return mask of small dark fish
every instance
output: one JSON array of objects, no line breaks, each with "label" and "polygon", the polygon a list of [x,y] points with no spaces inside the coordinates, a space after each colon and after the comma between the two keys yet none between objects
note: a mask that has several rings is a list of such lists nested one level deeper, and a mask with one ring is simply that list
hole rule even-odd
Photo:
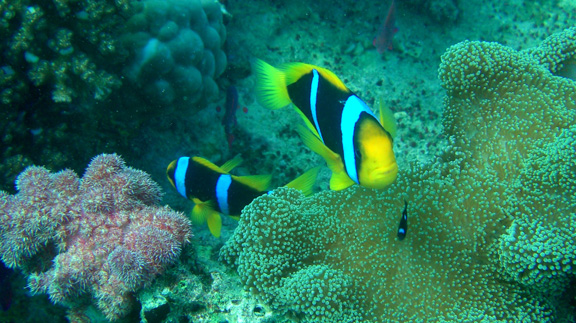
[{"label": "small dark fish", "polygon": [[384,22],[379,29],[378,34],[373,40],[373,44],[376,48],[379,54],[383,54],[385,51],[389,51],[393,50],[393,44],[392,40],[394,36],[398,29],[395,25],[396,15],[396,7],[395,0],[392,0],[391,4],[389,8],[387,16]]},{"label": "small dark fish", "polygon": [[398,229],[397,236],[400,241],[404,239],[407,233],[408,218],[407,217],[407,206],[408,204],[406,200],[404,200],[405,204],[404,211],[403,209],[402,215]]},{"label": "small dark fish", "polygon": [[237,89],[232,85],[228,87],[227,91],[224,115],[222,119],[222,125],[224,125],[225,132],[229,147],[230,149],[235,138],[233,132],[233,131],[237,124],[236,113],[239,105],[238,100],[238,96]]}]

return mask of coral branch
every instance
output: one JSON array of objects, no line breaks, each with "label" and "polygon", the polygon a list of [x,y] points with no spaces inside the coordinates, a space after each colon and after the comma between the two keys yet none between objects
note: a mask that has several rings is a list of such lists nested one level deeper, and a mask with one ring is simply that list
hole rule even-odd
[{"label": "coral branch", "polygon": [[183,245],[189,241],[191,235],[188,218],[166,207],[156,206],[161,197],[161,189],[146,173],[126,166],[118,155],[98,155],[92,160],[81,180],[70,169],[53,174],[44,168],[35,166],[27,168],[17,179],[18,193],[14,196],[0,191],[0,252],[4,263],[13,268],[20,268],[29,275],[28,286],[33,293],[47,293],[53,302],[63,304],[76,311],[90,303],[90,294],[96,298],[96,304],[110,321],[124,316],[130,309],[132,304],[131,293],[148,284],[179,256]]}]

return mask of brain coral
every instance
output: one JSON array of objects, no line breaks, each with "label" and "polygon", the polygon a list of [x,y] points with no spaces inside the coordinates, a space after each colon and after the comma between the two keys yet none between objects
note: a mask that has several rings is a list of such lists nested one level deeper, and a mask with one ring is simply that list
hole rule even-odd
[{"label": "brain coral", "polygon": [[215,0],[147,0],[134,4],[136,13],[128,20],[126,28],[128,32],[123,36],[124,44],[136,58],[128,67],[125,72],[129,79],[140,89],[147,99],[159,104],[183,104],[188,107],[204,98],[210,98],[218,93],[218,88],[214,80],[225,70],[227,60],[222,48],[227,35],[222,19],[221,5]]},{"label": "brain coral", "polygon": [[[356,187],[340,192],[323,192],[309,198],[285,188],[257,199],[244,210],[237,230],[221,251],[221,258],[236,267],[246,286],[278,308],[295,312],[311,322],[369,321],[382,322],[414,321],[457,322],[548,322],[574,319],[568,299],[558,296],[569,290],[576,264],[575,232],[576,152],[575,101],[576,83],[570,79],[556,76],[531,51],[521,52],[493,43],[465,41],[450,48],[442,57],[439,76],[447,92],[444,126],[451,143],[445,152],[429,165],[412,164],[388,190],[379,192]],[[404,198],[408,201],[409,225],[407,238],[399,242],[396,235]],[[560,52],[574,41],[566,37],[557,48],[552,46],[548,55]]]}]

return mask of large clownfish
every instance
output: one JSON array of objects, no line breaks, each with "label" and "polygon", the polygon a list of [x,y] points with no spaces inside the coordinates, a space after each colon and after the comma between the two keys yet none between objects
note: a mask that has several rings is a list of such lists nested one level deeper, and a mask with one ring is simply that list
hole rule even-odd
[{"label": "large clownfish", "polygon": [[[182,196],[193,201],[195,205],[192,211],[192,221],[198,224],[207,222],[210,232],[216,237],[220,237],[222,222],[220,214],[226,214],[238,220],[242,209],[257,197],[268,192],[272,175],[235,176],[228,173],[243,161],[241,157],[237,156],[220,167],[201,157],[181,157],[171,162],[167,168],[167,177],[170,182]],[[320,167],[316,167],[309,170],[285,186],[301,190],[306,195],[310,195]]]},{"label": "large clownfish", "polygon": [[369,188],[382,189],[394,182],[397,176],[398,168],[393,150],[393,139],[396,129],[396,123],[391,111],[383,107],[381,101],[379,118],[372,112],[367,104],[346,87],[336,75],[327,69],[304,63],[290,63],[277,68],[257,59],[255,66],[257,81],[256,96],[261,105],[271,109],[277,109],[293,104],[305,123],[307,127],[299,126],[298,131],[305,145],[324,158],[332,173],[330,188],[334,190],[344,189],[354,184],[358,184]]}]

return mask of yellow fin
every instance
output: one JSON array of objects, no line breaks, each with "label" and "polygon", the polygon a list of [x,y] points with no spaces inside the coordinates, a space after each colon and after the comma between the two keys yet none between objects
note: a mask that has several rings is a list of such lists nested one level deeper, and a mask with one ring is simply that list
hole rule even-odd
[{"label": "yellow fin", "polygon": [[227,172],[223,170],[223,169],[206,159],[201,157],[192,157],[191,159],[195,162],[204,166],[216,172],[224,174],[227,174]]},{"label": "yellow fin", "polygon": [[340,172],[333,172],[330,181],[330,189],[333,190],[337,191],[345,189],[355,184],[356,184],[348,175],[346,172],[342,171]]},{"label": "yellow fin", "polygon": [[221,166],[220,165],[220,169],[226,173],[228,173],[233,169],[239,165],[243,162],[243,160],[240,154],[239,154],[230,160],[226,162]]},{"label": "yellow fin", "polygon": [[256,98],[259,104],[269,109],[279,109],[289,105],[291,102],[286,85],[284,72],[261,60],[257,59],[253,65],[257,80],[255,92]]},{"label": "yellow fin", "polygon": [[200,225],[205,223],[206,221],[207,216],[210,211],[214,211],[214,206],[212,201],[202,201],[196,198],[193,198],[192,201],[193,201],[195,205],[191,213],[191,218],[194,224]]},{"label": "yellow fin", "polygon": [[393,113],[391,109],[384,104],[384,100],[381,98],[379,101],[379,116],[380,122],[383,127],[391,136],[393,139],[396,135],[397,131],[397,125],[396,120]]},{"label": "yellow fin", "polygon": [[321,166],[317,166],[311,169],[310,169],[292,181],[285,185],[287,187],[297,189],[303,192],[305,196],[310,196],[313,192],[313,186],[315,182]]},{"label": "yellow fin", "polygon": [[222,221],[221,217],[219,213],[213,210],[213,212],[210,212],[207,217],[207,221],[208,227],[210,231],[214,237],[219,238],[221,234]]},{"label": "yellow fin", "polygon": [[326,162],[330,170],[334,173],[344,171],[344,165],[342,160],[340,156],[332,151],[325,145],[324,145],[320,139],[302,125],[298,125],[296,129],[302,140],[304,144],[308,147],[313,151],[321,156]]},{"label": "yellow fin", "polygon": [[295,106],[294,107],[295,109],[300,116],[304,122],[306,126],[316,137],[320,138],[320,136],[316,128],[304,114],[302,111]]},{"label": "yellow fin", "polygon": [[220,213],[214,209],[212,201],[206,201],[204,202],[198,199],[194,198],[193,201],[195,205],[191,213],[191,219],[194,224],[199,225],[207,223],[210,231],[215,237],[219,237],[221,229],[221,220]]},{"label": "yellow fin", "polygon": [[347,174],[341,157],[332,151],[322,143],[322,141],[311,132],[303,126],[299,124],[297,131],[305,145],[318,154],[326,161],[328,167],[332,172],[330,183],[330,188],[333,190],[342,190],[356,183]]},{"label": "yellow fin", "polygon": [[281,66],[280,70],[284,72],[285,78],[285,84],[289,85],[294,83],[304,75],[309,73],[315,68],[322,76],[339,89],[345,92],[351,92],[338,77],[332,72],[328,69],[309,64],[296,62],[297,63],[288,63]]},{"label": "yellow fin", "polygon": [[255,189],[259,191],[267,191],[270,185],[272,176],[268,174],[266,175],[260,175],[238,176],[232,176],[232,178],[239,182]]}]

